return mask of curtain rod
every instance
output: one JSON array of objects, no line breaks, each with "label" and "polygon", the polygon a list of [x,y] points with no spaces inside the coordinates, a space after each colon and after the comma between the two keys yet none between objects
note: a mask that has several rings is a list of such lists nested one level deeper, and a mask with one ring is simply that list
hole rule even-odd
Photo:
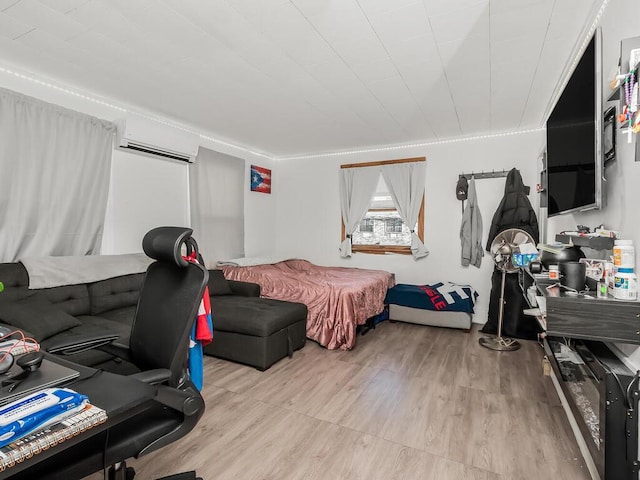
[{"label": "curtain rod", "polygon": [[497,178],[506,177],[510,171],[504,170],[500,171],[482,172],[477,173],[471,172],[473,173],[463,173],[459,175],[459,179],[465,176],[468,180],[473,176],[476,180],[480,179],[484,179]]}]

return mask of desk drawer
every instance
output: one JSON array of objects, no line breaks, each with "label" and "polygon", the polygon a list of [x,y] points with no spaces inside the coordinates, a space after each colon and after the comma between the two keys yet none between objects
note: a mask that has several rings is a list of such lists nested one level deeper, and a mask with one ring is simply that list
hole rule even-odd
[{"label": "desk drawer", "polygon": [[640,344],[640,303],[636,302],[561,297],[563,298],[547,297],[547,331],[549,335],[593,340]]}]

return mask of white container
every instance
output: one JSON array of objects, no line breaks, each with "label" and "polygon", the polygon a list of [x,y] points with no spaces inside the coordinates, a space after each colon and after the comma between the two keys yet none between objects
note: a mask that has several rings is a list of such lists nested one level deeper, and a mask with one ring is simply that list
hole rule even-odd
[{"label": "white container", "polygon": [[614,289],[613,294],[616,299],[627,300],[637,300],[637,278],[632,268],[618,268],[614,281]]},{"label": "white container", "polygon": [[615,240],[613,250],[614,265],[619,268],[628,268],[635,269],[635,250],[632,240]]}]

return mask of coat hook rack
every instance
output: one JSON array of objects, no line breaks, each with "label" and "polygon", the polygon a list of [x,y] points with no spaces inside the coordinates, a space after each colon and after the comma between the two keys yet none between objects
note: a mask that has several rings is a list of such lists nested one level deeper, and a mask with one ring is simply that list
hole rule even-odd
[{"label": "coat hook rack", "polygon": [[482,179],[499,178],[503,177],[507,177],[509,171],[505,170],[497,171],[486,172],[474,173],[475,172],[467,173],[463,173],[458,176],[460,180],[463,176],[470,180],[472,176],[477,180]]}]

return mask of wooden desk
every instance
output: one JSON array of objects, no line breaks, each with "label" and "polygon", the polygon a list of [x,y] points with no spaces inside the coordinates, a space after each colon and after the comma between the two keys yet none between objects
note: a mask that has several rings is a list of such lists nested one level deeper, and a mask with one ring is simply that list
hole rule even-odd
[{"label": "wooden desk", "polygon": [[144,409],[148,403],[155,397],[156,388],[132,378],[100,371],[70,362],[52,355],[46,355],[49,359],[74,369],[80,372],[80,377],[62,386],[68,387],[74,390],[87,395],[91,403],[105,410],[108,417],[107,422],[94,426],[86,431],[40,453],[0,473],[0,480],[11,478],[30,478],[27,471],[24,476],[17,475],[42,461],[53,456],[98,434],[109,428],[130,418]]}]

